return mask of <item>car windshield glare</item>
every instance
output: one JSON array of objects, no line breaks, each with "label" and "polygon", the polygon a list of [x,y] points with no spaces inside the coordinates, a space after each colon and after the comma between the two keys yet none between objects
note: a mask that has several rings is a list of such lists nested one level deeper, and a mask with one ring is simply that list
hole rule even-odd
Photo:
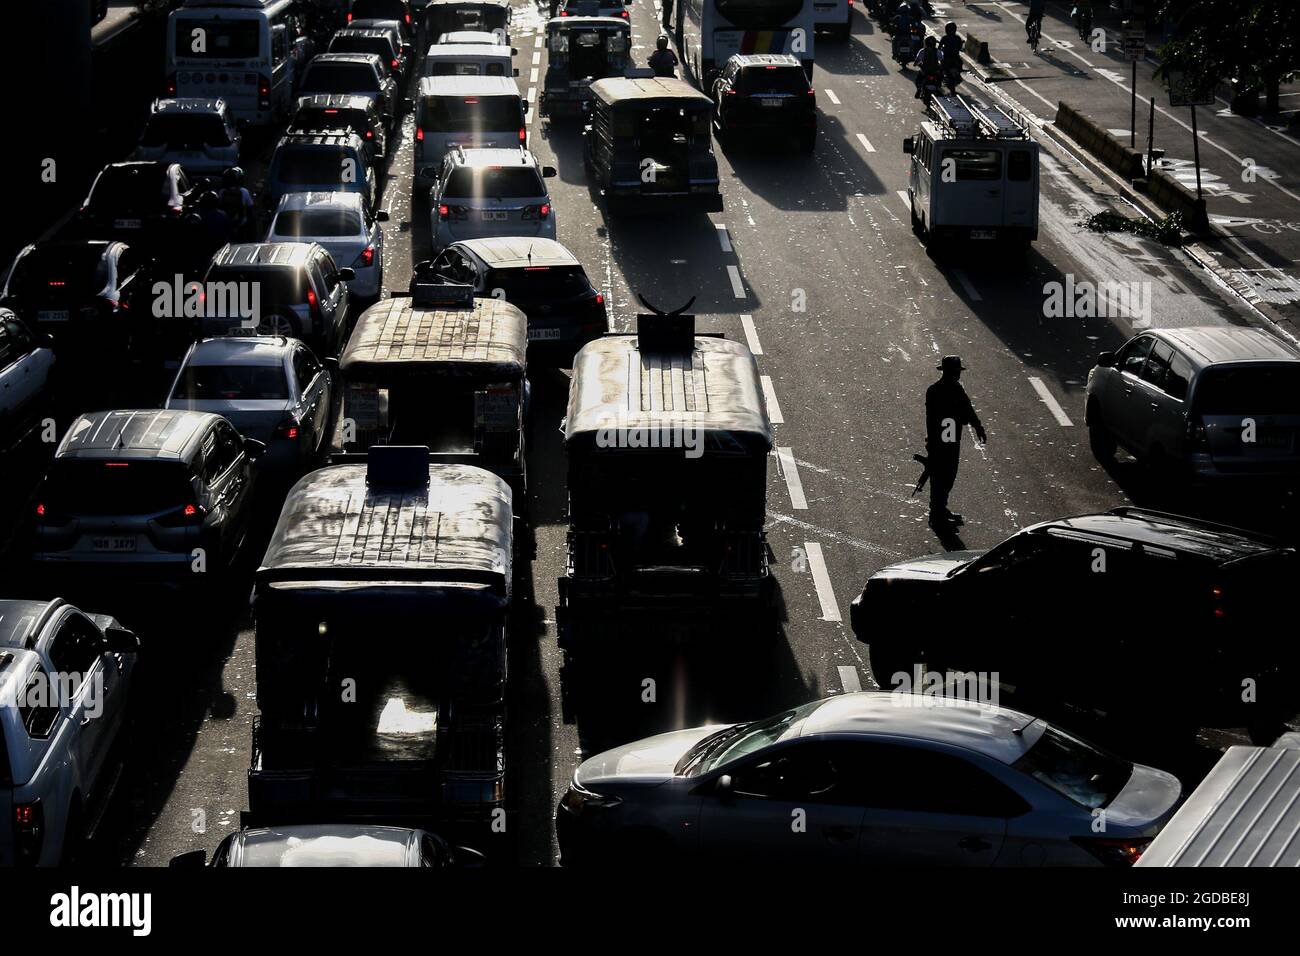
[{"label": "car windshield glare", "polygon": [[734,762],[748,755],[759,751],[784,738],[798,724],[821,705],[824,701],[815,701],[796,708],[788,709],[766,719],[739,726],[737,734],[718,737],[713,746],[698,754],[696,762],[686,769],[687,775],[696,775],[713,770]]},{"label": "car windshield glare", "polygon": [[535,168],[529,167],[460,167],[452,171],[442,196],[454,198],[536,198],[546,196],[546,191]]}]

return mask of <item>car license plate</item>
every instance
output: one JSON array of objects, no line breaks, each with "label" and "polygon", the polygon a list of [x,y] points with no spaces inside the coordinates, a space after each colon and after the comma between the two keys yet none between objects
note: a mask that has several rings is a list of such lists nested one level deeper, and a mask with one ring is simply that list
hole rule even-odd
[{"label": "car license plate", "polygon": [[36,313],[38,323],[59,322],[66,322],[70,320],[70,312],[67,310],[43,310]]},{"label": "car license plate", "polygon": [[481,212],[481,217],[483,221],[507,221],[509,217],[508,212],[504,211],[485,210]]},{"label": "car license plate", "polygon": [[114,219],[114,228],[121,229],[139,229],[142,225],[141,219]]},{"label": "car license plate", "polygon": [[994,239],[996,234],[994,230],[970,230],[970,238],[975,239]]},{"label": "car license plate", "polygon": [[781,98],[761,98],[760,102],[763,107],[780,107],[783,102]]},{"label": "car license plate", "polygon": [[561,331],[557,328],[530,328],[528,331],[528,340],[559,340]]},{"label": "car license plate", "polygon": [[97,552],[110,552],[114,553],[135,552],[137,548],[137,538],[133,536],[112,536],[110,537],[96,537],[92,539],[93,549]]}]

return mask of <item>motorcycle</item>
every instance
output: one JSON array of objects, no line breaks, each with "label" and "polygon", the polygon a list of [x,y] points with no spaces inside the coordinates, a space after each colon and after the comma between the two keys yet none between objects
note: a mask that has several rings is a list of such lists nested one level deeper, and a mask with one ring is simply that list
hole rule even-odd
[{"label": "motorcycle", "polygon": [[941,95],[943,90],[943,74],[939,71],[922,73],[919,82],[919,93],[925,107],[929,110],[934,96]]},{"label": "motorcycle", "polygon": [[917,24],[912,24],[910,29],[897,31],[894,35],[892,54],[894,60],[904,67],[914,60],[920,51],[924,38],[922,28]]}]

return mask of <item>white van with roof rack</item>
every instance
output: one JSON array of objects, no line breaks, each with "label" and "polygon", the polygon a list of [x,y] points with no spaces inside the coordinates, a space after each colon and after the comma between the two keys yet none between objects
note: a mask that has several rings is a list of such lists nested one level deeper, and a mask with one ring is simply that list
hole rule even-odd
[{"label": "white van with roof rack", "polygon": [[959,94],[932,96],[929,117],[922,121],[915,135],[904,139],[904,152],[911,155],[908,194],[912,225],[928,247],[953,240],[1000,240],[1026,246],[1038,237],[1039,147],[1030,137],[1026,124],[1002,110]]},{"label": "white van with roof rack", "polygon": [[443,156],[456,145],[465,148],[526,148],[526,121],[528,106],[514,79],[508,76],[435,76],[421,79],[415,117],[415,186],[428,189],[441,174]]}]

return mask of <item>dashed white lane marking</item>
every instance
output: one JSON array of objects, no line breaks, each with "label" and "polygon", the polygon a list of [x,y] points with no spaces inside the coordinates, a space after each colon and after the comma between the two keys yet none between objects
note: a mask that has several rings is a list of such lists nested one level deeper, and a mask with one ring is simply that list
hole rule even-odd
[{"label": "dashed white lane marking", "polygon": [[814,542],[805,542],[805,551],[822,612],[822,620],[833,622],[842,621],[820,543]]},{"label": "dashed white lane marking", "polygon": [[534,102],[536,93],[536,87],[529,87],[527,94],[527,100],[530,104]]},{"label": "dashed white lane marking", "polygon": [[786,482],[793,510],[807,510],[807,503],[804,493],[792,450],[788,447],[777,446],[778,465]]},{"label": "dashed white lane marking", "polygon": [[536,83],[538,80],[539,70],[535,67],[531,69],[530,74],[529,83]]},{"label": "dashed white lane marking", "polygon": [[535,47],[540,48],[543,44],[543,36],[539,34],[535,38]]},{"label": "dashed white lane marking", "polygon": [[770,376],[762,375],[761,383],[768,410],[769,419],[772,424],[783,424],[784,420],[773,386]]},{"label": "dashed white lane marking", "polygon": [[911,202],[907,190],[897,190],[896,193],[907,207],[911,211]]},{"label": "dashed white lane marking", "polygon": [[958,268],[954,268],[953,273],[959,282],[968,297],[973,301],[982,301],[982,297],[964,271]]},{"label": "dashed white lane marking", "polygon": [[864,134],[858,133],[857,138],[866,152],[874,152],[876,151],[874,147],[869,141]]},{"label": "dashed white lane marking", "polygon": [[841,105],[841,102],[833,90],[829,89],[825,89],[824,92],[834,105]]},{"label": "dashed white lane marking", "polygon": [[764,354],[759,337],[751,315],[746,314],[741,316],[741,322],[749,349],[755,356]]},{"label": "dashed white lane marking", "polygon": [[721,224],[714,224],[716,229],[722,252],[729,253],[733,252],[727,227]]},{"label": "dashed white lane marking", "polygon": [[860,692],[862,689],[857,669],[855,666],[846,666],[842,665],[837,667],[841,683],[843,687],[843,692],[847,694]]},{"label": "dashed white lane marking", "polygon": [[532,56],[532,64],[535,66],[540,64],[541,55],[541,51],[535,51]]},{"label": "dashed white lane marking", "polygon": [[1037,377],[1030,376],[1028,380],[1042,401],[1047,407],[1060,426],[1071,427],[1073,423],[1064,410],[1042,381]]},{"label": "dashed white lane marking", "polygon": [[743,283],[737,266],[733,265],[727,265],[727,271],[735,298],[740,299],[744,299],[746,295]]}]

